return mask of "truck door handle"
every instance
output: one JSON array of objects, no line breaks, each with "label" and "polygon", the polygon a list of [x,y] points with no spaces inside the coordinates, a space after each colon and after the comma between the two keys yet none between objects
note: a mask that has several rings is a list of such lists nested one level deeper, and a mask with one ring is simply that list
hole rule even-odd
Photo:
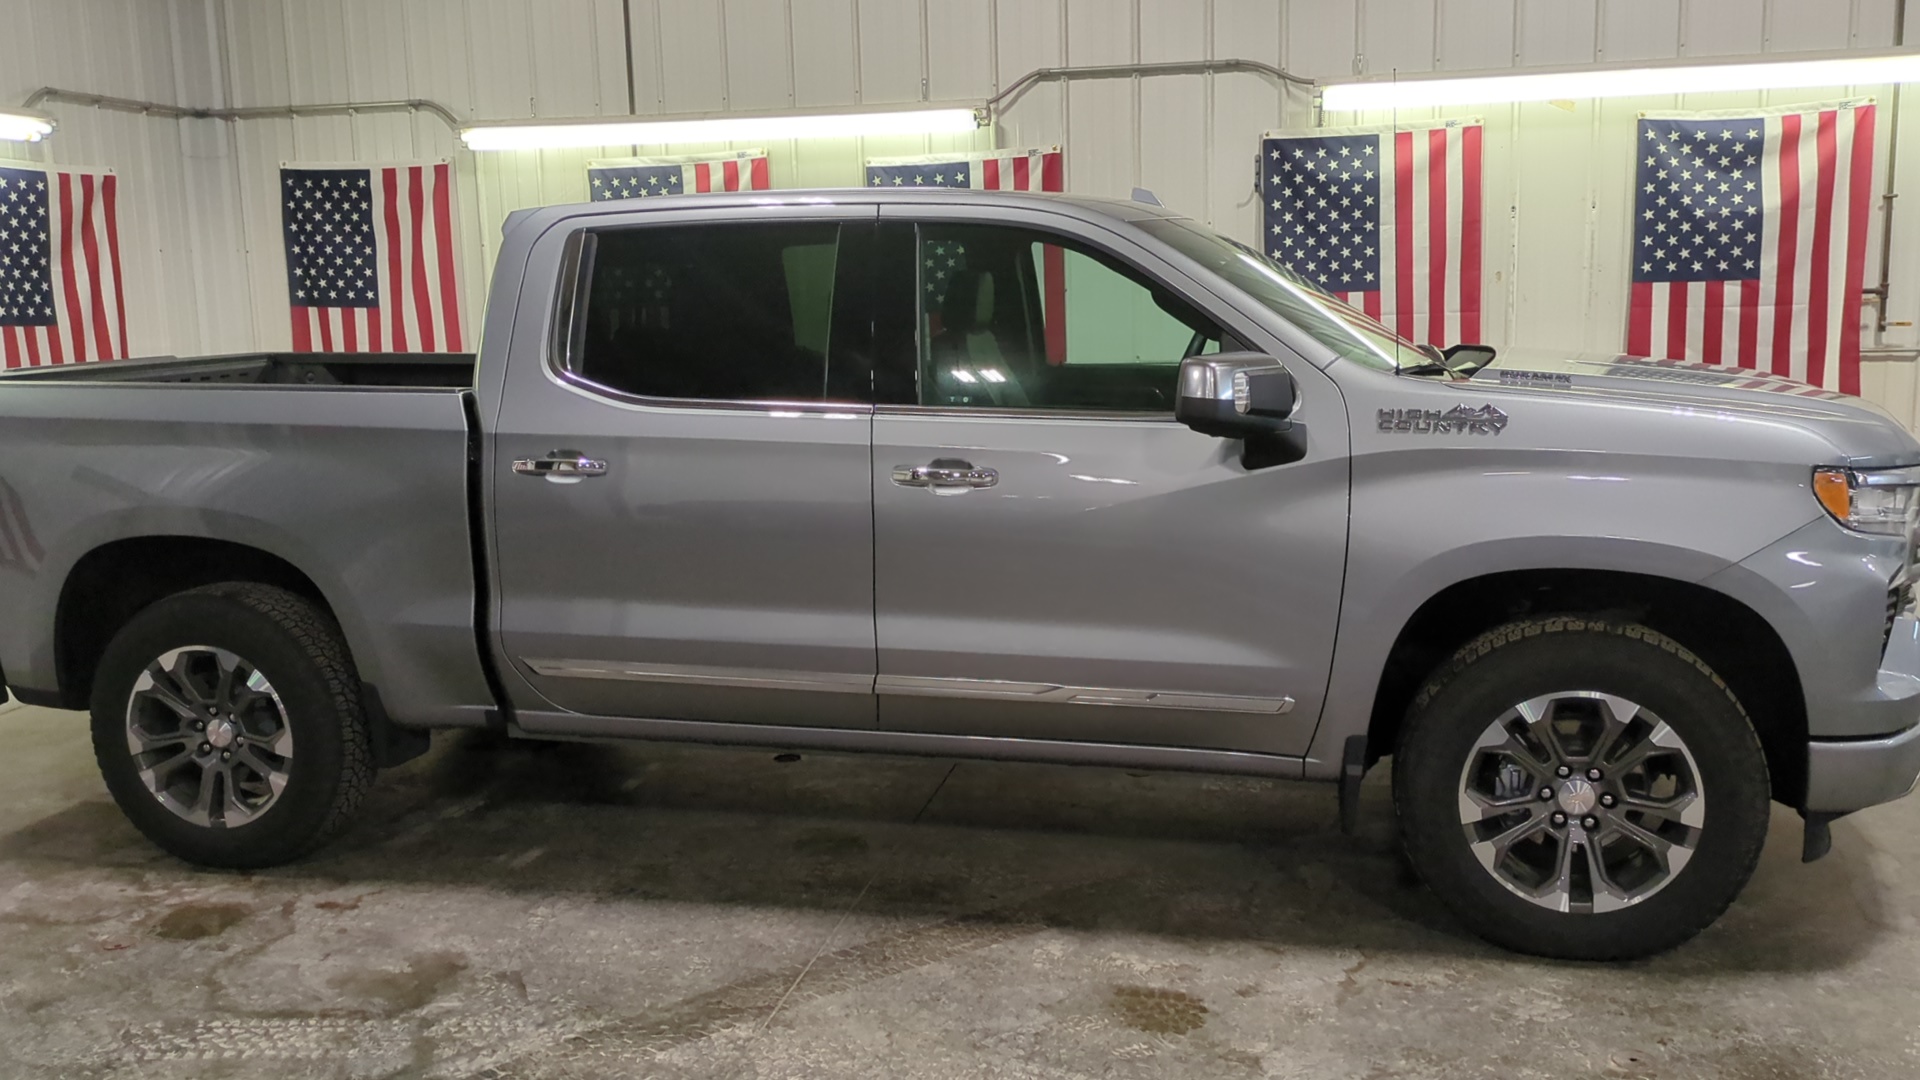
[{"label": "truck door handle", "polygon": [[918,466],[902,465],[894,467],[891,473],[892,482],[896,485],[914,487],[971,489],[992,487],[998,483],[998,472],[992,468],[975,466],[968,462],[951,459],[937,459],[930,464]]},{"label": "truck door handle", "polygon": [[585,478],[603,476],[607,471],[607,461],[587,458],[577,450],[557,449],[550,452],[547,457],[515,459],[511,467],[516,474],[540,477],[557,484],[573,484]]}]

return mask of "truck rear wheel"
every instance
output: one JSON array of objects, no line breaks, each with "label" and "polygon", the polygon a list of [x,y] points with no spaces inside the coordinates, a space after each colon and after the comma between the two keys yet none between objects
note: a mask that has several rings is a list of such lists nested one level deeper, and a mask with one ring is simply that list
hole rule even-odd
[{"label": "truck rear wheel", "polygon": [[106,785],[123,812],[152,842],[185,861],[222,868],[257,868],[288,862],[316,848],[347,825],[376,773],[367,724],[349,654],[333,619],[313,602],[282,589],[251,583],[222,583],[175,595],[140,611],[109,643],[96,674],[91,704],[93,745]]},{"label": "truck rear wheel", "polygon": [[1496,944],[1522,952],[1565,959],[1608,960],[1640,957],[1677,946],[1720,917],[1751,877],[1767,834],[1770,788],[1764,753],[1739,701],[1709,667],[1673,640],[1643,626],[1563,615],[1511,623],[1475,639],[1440,668],[1415,698],[1395,754],[1394,794],[1408,856],[1428,884],[1470,929]]}]

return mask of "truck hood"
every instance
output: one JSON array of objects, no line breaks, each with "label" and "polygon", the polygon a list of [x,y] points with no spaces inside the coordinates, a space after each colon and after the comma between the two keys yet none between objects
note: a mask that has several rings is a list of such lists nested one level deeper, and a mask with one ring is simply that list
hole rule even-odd
[{"label": "truck hood", "polygon": [[1920,442],[1888,411],[1859,397],[1829,391],[1799,380],[1746,369],[1701,363],[1607,354],[1557,352],[1530,348],[1501,353],[1492,365],[1474,375],[1474,383],[1604,396],[1609,399],[1682,409],[1757,416],[1814,430],[1842,451],[1852,464],[1864,465],[1920,463]]}]

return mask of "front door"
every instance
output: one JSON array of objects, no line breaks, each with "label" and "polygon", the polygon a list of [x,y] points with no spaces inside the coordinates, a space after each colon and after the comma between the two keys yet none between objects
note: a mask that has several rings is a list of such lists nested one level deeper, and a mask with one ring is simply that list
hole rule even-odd
[{"label": "front door", "polygon": [[1348,489],[1344,409],[1330,381],[1296,357],[1281,353],[1299,381],[1309,449],[1304,460],[1250,470],[1241,464],[1239,443],[1195,433],[1171,418],[1177,370],[1183,356],[1226,349],[1281,349],[1185,277],[1119,238],[923,216],[914,226],[913,301],[901,292],[882,302],[914,308],[916,344],[881,355],[880,363],[909,369],[877,384],[903,388],[877,407],[874,435],[875,579],[880,727],[896,730],[1304,754],[1324,697],[1342,581]]},{"label": "front door", "polygon": [[[499,642],[523,724],[537,730],[601,730],[553,714],[872,728],[874,723],[868,321],[858,308],[874,211],[869,208],[768,208],[766,220],[707,220],[695,209],[596,218],[592,227],[539,242],[567,245],[557,260],[537,247],[531,265],[561,266],[563,300],[550,331],[513,356],[497,423],[490,479],[497,566]],[[542,296],[552,285],[529,277],[529,294]]]}]

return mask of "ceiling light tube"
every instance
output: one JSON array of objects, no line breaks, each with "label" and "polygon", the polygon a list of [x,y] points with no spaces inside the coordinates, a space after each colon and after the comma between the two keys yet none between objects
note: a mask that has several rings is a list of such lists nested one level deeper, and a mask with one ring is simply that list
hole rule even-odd
[{"label": "ceiling light tube", "polygon": [[982,125],[974,108],[883,110],[855,113],[805,113],[747,116],[717,116],[672,120],[609,119],[595,118],[537,123],[489,123],[463,127],[459,135],[469,149],[479,151],[706,142],[733,142],[778,139],[935,134],[972,132]]},{"label": "ceiling light tube", "polygon": [[0,140],[28,142],[38,142],[53,132],[55,125],[52,118],[38,113],[9,109],[0,112]]},{"label": "ceiling light tube", "polygon": [[1703,64],[1669,64],[1394,80],[1374,80],[1329,84],[1322,89],[1322,108],[1331,111],[1356,111],[1516,102],[1530,102],[1729,91],[1860,86],[1920,81],[1920,50],[1894,53],[1831,55],[1815,58]]}]

